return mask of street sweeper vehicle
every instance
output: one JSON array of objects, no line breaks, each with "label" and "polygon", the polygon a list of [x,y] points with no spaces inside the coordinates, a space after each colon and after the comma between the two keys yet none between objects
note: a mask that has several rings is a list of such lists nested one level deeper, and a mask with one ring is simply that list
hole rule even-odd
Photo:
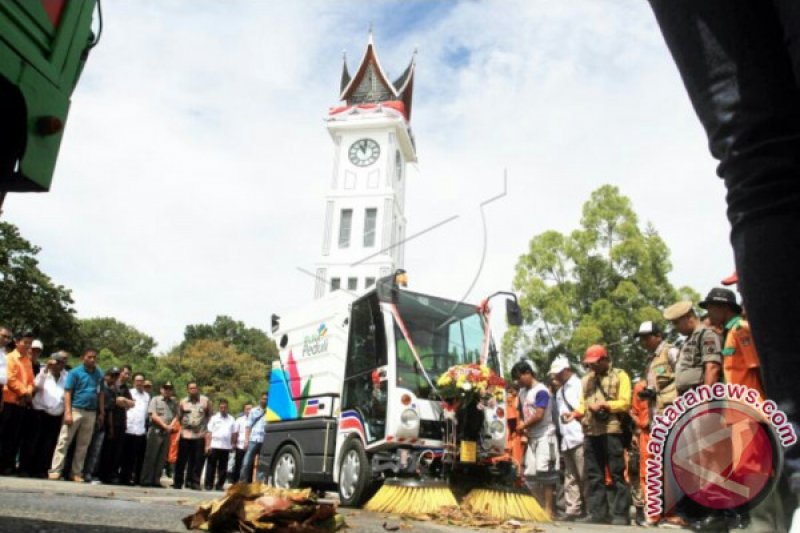
[{"label": "street sweeper vehicle", "polygon": [[[380,279],[373,289],[360,295],[336,290],[293,316],[273,317],[273,333],[280,348],[280,359],[274,362],[270,378],[266,434],[260,457],[259,471],[277,486],[287,488],[306,486],[337,489],[343,506],[360,506],[375,495],[366,508],[399,512],[398,501],[410,511],[420,511],[433,505],[457,505],[451,487],[462,493],[476,485],[512,486],[516,473],[506,453],[505,389],[497,354],[491,337],[489,299],[477,306],[404,290],[404,272]],[[515,295],[504,293],[508,322],[516,326],[522,321]]]}]

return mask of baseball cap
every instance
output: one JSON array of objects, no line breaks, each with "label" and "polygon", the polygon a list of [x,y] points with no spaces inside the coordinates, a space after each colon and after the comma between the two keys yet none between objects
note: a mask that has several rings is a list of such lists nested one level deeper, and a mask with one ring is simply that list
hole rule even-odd
[{"label": "baseball cap", "polygon": [[642,337],[648,335],[662,335],[663,333],[662,329],[656,322],[650,321],[646,321],[641,323],[639,329],[635,335],[637,337]]},{"label": "baseball cap", "polygon": [[119,375],[121,372],[121,370],[117,367],[111,367],[106,371],[106,375]]},{"label": "baseball cap", "polygon": [[42,341],[38,339],[36,339],[32,342],[31,347],[31,349],[38,349],[42,350],[44,347]]},{"label": "baseball cap", "polygon": [[171,381],[167,381],[161,386],[164,388],[168,388],[173,389],[174,387],[172,382]]},{"label": "baseball cap", "polygon": [[61,351],[57,351],[50,355],[50,359],[55,360],[55,361],[64,363],[67,361],[67,357],[65,353]]},{"label": "baseball cap", "polygon": [[556,374],[560,372],[565,369],[570,368],[571,365],[565,356],[557,356],[553,361],[549,369],[549,374]]},{"label": "baseball cap", "polygon": [[598,361],[609,356],[607,353],[606,348],[599,344],[595,344],[588,347],[585,354],[583,361],[585,363],[593,363]]}]

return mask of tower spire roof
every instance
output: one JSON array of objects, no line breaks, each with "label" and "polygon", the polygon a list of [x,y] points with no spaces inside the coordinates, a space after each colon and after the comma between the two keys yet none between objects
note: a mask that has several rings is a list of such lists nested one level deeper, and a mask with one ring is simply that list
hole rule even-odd
[{"label": "tower spire roof", "polygon": [[410,120],[413,88],[413,82],[416,59],[416,49],[412,57],[410,63],[400,77],[391,82],[382,67],[376,52],[371,26],[370,29],[366,49],[358,67],[352,77],[347,68],[346,60],[343,61],[343,68],[340,87],[340,100],[344,100],[349,105],[376,103],[392,101],[399,101],[403,103],[406,119]]}]

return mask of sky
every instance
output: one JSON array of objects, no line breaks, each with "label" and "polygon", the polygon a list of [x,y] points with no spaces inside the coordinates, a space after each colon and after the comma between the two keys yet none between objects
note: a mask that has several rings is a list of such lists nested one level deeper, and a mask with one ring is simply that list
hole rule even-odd
[{"label": "sky", "polygon": [[[639,0],[547,0],[437,2],[182,0],[103,0],[104,26],[101,41],[92,52],[75,92],[51,192],[44,194],[12,194],[6,199],[3,217],[41,248],[40,267],[58,283],[72,289],[79,317],[113,316],[156,338],[161,352],[181,341],[186,324],[209,323],[222,313],[268,331],[269,318],[310,302],[315,281],[298,269],[312,270],[321,250],[325,196],[334,148],[323,122],[329,108],[337,105],[343,49],[353,72],[363,53],[371,26],[381,63],[393,80],[406,67],[414,50],[418,50],[412,122],[419,162],[406,173],[408,236],[455,214],[459,218],[406,244],[405,255],[412,290],[476,302],[493,291],[510,289],[516,262],[533,236],[547,230],[570,231],[579,225],[581,207],[592,191],[609,182],[630,198],[642,223],[651,222],[672,251],[672,284],[692,286],[703,295],[733,270],[722,181],[716,177],[706,141],[646,2]],[[479,203],[506,191],[506,195],[486,206],[486,245]]]}]

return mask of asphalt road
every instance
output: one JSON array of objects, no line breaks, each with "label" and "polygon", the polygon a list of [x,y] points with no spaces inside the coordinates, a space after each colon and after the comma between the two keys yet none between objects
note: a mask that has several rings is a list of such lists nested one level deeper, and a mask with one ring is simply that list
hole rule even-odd
[{"label": "asphalt road", "polygon": [[[34,480],[0,476],[0,533],[58,532],[75,533],[128,533],[140,531],[179,532],[187,531],[180,519],[191,514],[200,502],[221,496],[222,492],[200,492],[188,490],[158,489],[147,489],[135,487],[97,486],[60,481]],[[406,521],[396,517],[356,510],[341,509],[350,530],[368,533],[385,533],[392,530],[401,533],[453,533],[465,531],[465,528],[426,522]],[[594,533],[616,531],[640,532],[645,530],[634,527],[623,528],[597,525],[549,524],[538,529],[546,533]],[[538,530],[531,524],[522,524],[519,533],[531,533]]]}]

